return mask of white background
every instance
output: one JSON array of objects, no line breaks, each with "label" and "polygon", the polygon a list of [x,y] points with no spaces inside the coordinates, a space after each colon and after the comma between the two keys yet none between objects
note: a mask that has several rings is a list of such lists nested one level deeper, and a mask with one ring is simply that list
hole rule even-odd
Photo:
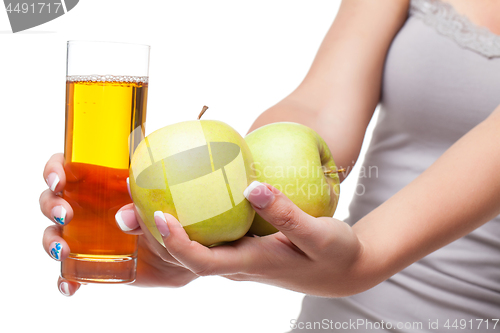
[{"label": "white background", "polygon": [[[2,236],[3,259],[0,276],[1,310],[0,332],[68,331],[73,332],[130,332],[138,330],[145,332],[286,332],[300,311],[302,294],[249,282],[234,282],[217,277],[202,278],[181,289],[139,288],[121,285],[108,286],[96,285],[83,286],[72,298],[61,296],[56,285],[60,265],[46,254],[41,245],[42,232],[51,222],[40,213],[38,200],[40,193],[47,188],[42,173],[46,161],[54,153],[63,152],[66,40],[99,40],[151,44],[150,81],[146,134],[171,123],[195,119],[203,105],[211,107],[204,118],[223,120],[244,136],[257,116],[291,92],[304,77],[325,34],[336,14],[340,1],[322,0],[307,1],[285,0],[222,1],[82,0],[74,9],[58,19],[17,34],[11,34],[6,12],[0,7],[0,97],[2,128],[1,170],[3,231]],[[346,217],[349,202],[355,188],[355,172],[342,184],[340,204],[335,216],[341,219]]]}]

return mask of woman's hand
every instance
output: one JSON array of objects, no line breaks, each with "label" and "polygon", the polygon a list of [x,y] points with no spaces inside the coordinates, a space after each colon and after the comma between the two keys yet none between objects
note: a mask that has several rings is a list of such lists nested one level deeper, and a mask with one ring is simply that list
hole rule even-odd
[{"label": "woman's hand", "polygon": [[[137,274],[136,281],[131,285],[140,286],[153,286],[176,287],[183,286],[198,277],[189,270],[181,266],[173,257],[164,255],[160,257],[143,235],[133,211],[133,203],[120,208],[120,217],[118,225],[127,233],[139,235],[139,246],[137,264]],[[70,252],[70,248],[62,237],[62,228],[69,223],[73,217],[72,207],[60,195],[66,183],[66,177],[63,166],[64,158],[63,154],[59,153],[52,156],[46,165],[43,174],[49,188],[40,195],[40,206],[43,214],[56,224],[46,228],[43,237],[43,246],[46,252],[55,260],[62,261],[66,259]],[[57,282],[60,292],[67,296],[73,295],[80,287],[79,283],[66,280],[60,277]]]},{"label": "woman's hand", "polygon": [[336,219],[327,217],[315,218],[302,211],[277,189],[267,184],[255,182],[249,188],[245,194],[258,214],[277,228],[280,232],[263,237],[245,237],[235,242],[212,248],[208,248],[190,239],[178,221],[171,214],[164,214],[165,219],[155,216],[155,221],[163,237],[167,250],[176,260],[199,276],[220,275],[232,280],[240,280],[255,281],[278,286],[305,293],[324,296],[344,296],[358,291],[355,276],[358,259],[363,251],[363,247],[349,225]]}]

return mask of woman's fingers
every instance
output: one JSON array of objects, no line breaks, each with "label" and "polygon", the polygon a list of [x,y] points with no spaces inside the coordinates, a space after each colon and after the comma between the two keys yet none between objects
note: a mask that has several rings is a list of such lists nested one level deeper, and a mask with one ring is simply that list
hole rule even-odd
[{"label": "woman's fingers", "polygon": [[73,211],[70,205],[56,193],[61,192],[66,184],[66,177],[63,166],[64,160],[64,155],[61,153],[51,156],[44,169],[43,176],[49,188],[42,193],[39,200],[40,207],[43,214],[55,223],[59,225],[66,225],[73,217]]},{"label": "woman's fingers", "polygon": [[66,183],[66,177],[63,165],[64,165],[64,155],[61,153],[57,153],[52,156],[46,164],[43,172],[43,176],[50,190],[55,193],[61,192],[64,187]]},{"label": "woman's fingers", "polygon": [[191,241],[181,224],[176,220],[174,216],[160,212],[155,212],[155,222],[160,233],[162,234],[164,243],[167,250],[172,256],[184,266],[199,276],[230,274],[241,272],[246,272],[248,267],[256,268],[256,260],[254,253],[250,247],[240,251],[239,248],[244,247],[249,238],[245,237],[229,245],[224,245],[211,248],[206,247],[195,241]]},{"label": "woman's fingers", "polygon": [[[170,253],[150,235],[149,231],[144,231],[141,227],[140,220],[139,222],[140,217],[133,203],[124,206],[119,210],[115,216],[116,223],[122,231],[128,234],[139,235],[144,235],[147,240],[149,249],[156,253],[163,261],[168,262],[174,264],[178,266],[182,266],[175,258],[170,255]],[[146,228],[143,223],[143,227]]]},{"label": "woman's fingers", "polygon": [[73,210],[71,206],[66,201],[49,189],[46,189],[41,195],[39,200],[40,208],[43,214],[58,225],[67,225],[73,217]]},{"label": "woman's fingers", "polygon": [[45,229],[42,242],[45,250],[54,260],[61,261],[65,259],[69,256],[70,250],[68,245],[61,235],[62,227],[56,225],[52,225]]},{"label": "woman's fingers", "polygon": [[58,288],[62,295],[67,296],[72,296],[79,289],[81,285],[79,283],[67,280],[61,277],[60,276],[57,282]]},{"label": "woman's fingers", "polygon": [[[64,169],[64,156],[61,152],[53,155],[46,164],[43,172],[43,176],[49,188],[43,192],[40,197],[39,202],[42,213],[56,224],[45,229],[42,241],[43,247],[48,254],[55,260],[60,261],[64,260],[69,256],[70,250],[68,245],[62,237],[62,226],[67,224],[73,217],[73,211],[70,205],[66,201],[56,194],[61,192],[66,184],[66,177]],[[65,296],[72,296],[80,287],[79,283],[67,280],[59,276],[57,283],[59,291]]]},{"label": "woman's fingers", "polygon": [[[67,244],[61,236],[62,228],[56,225],[54,225],[47,228],[46,229],[43,236],[43,246],[46,252],[55,260],[60,261],[65,260],[69,256],[70,250]],[[60,292],[65,296],[71,296],[80,288],[80,284],[76,282],[69,281],[61,277],[59,277],[57,284]]]}]

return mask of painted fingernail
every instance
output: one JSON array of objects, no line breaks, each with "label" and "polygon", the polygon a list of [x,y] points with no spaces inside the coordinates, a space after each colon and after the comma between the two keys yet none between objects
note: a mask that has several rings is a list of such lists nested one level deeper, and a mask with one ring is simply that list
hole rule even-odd
[{"label": "painted fingernail", "polygon": [[62,206],[57,206],[52,209],[51,213],[53,217],[55,222],[61,225],[65,225],[66,221],[66,209]]},{"label": "painted fingernail", "polygon": [[274,194],[263,184],[257,181],[254,181],[246,188],[243,194],[251,204],[260,209],[264,208],[271,203],[274,199]]},{"label": "painted fingernail", "polygon": [[59,291],[65,296],[70,296],[69,286],[67,282],[62,282],[59,286]]},{"label": "painted fingernail", "polygon": [[52,242],[49,247],[50,251],[51,252],[49,252],[52,258],[59,261],[61,260],[62,247],[63,247],[61,243],[57,242]]},{"label": "painted fingernail", "polygon": [[132,197],[130,187],[129,178],[126,179],[128,192],[131,199],[132,199]]},{"label": "painted fingernail", "polygon": [[154,212],[154,219],[158,230],[163,237],[164,237],[168,236],[170,232],[168,227],[166,219],[163,212],[161,211],[158,211]]},{"label": "painted fingernail", "polygon": [[58,184],[60,180],[58,175],[54,172],[49,174],[46,180],[46,182],[49,187],[52,191],[54,191]]},{"label": "painted fingernail", "polygon": [[121,230],[126,231],[130,231],[136,229],[138,226],[134,211],[129,209],[126,210],[118,211],[115,216],[115,219],[117,224],[120,228]]}]

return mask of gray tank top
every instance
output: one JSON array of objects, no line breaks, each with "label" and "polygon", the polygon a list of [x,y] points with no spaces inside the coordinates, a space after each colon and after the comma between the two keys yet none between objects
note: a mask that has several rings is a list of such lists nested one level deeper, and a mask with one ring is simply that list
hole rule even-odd
[{"label": "gray tank top", "polygon": [[[394,40],[388,53],[384,71],[380,113],[364,163],[365,170],[376,165],[379,174],[357,180],[366,189],[363,195],[355,195],[349,208],[350,215],[346,222],[353,224],[400,190],[425,170],[456,141],[488,116],[500,103],[500,36],[491,33],[488,29],[476,26],[455,11],[449,4],[436,0],[412,0],[408,19]],[[292,332],[358,331],[363,332],[500,332],[500,227],[500,216],[480,227],[468,235],[434,252],[368,291],[349,297],[334,299],[306,296],[303,301],[301,315],[291,323]],[[460,181],[474,181],[474,174],[467,174]],[[476,164],[480,173],[481,161],[469,161]]]}]

